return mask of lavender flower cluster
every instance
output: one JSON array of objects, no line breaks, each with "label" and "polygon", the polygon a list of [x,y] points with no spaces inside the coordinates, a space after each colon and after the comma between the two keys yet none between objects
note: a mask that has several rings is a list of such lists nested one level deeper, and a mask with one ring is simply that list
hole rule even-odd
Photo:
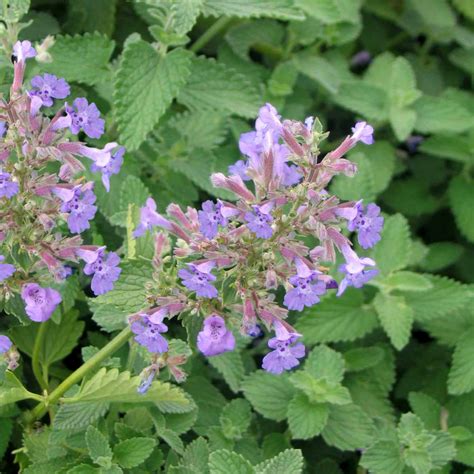
[{"label": "lavender flower cluster", "polygon": [[[21,295],[27,316],[33,321],[42,322],[48,320],[62,300],[60,293],[52,287],[44,286],[37,282],[62,282],[72,274],[73,266],[81,260],[85,261],[84,274],[92,276],[91,289],[97,296],[111,290],[120,273],[119,258],[113,251],[107,254],[104,247],[84,245],[80,234],[89,228],[97,210],[93,182],[85,182],[81,174],[85,169],[80,157],[90,159],[92,171],[101,173],[103,185],[109,191],[111,175],[119,173],[125,149],[115,143],[109,143],[102,149],[90,147],[79,141],[72,142],[69,138],[82,132],[89,138],[100,138],[104,132],[104,122],[96,105],[83,98],[76,98],[70,106],[67,102],[53,115],[48,109],[55,101],[66,99],[71,91],[66,81],[51,74],[38,75],[32,78],[30,88],[23,86],[27,58],[35,58],[36,52],[29,41],[18,41],[13,48],[14,78],[8,101],[0,97],[0,243],[1,247],[0,280],[2,284],[2,296],[6,301],[15,294]],[[11,343],[6,336],[0,336],[0,353],[11,352]]]},{"label": "lavender flower cluster", "polygon": [[[210,357],[235,349],[236,341],[232,329],[239,327],[241,334],[252,337],[258,336],[264,328],[275,333],[267,344],[271,350],[263,359],[262,367],[269,372],[279,374],[298,365],[305,354],[305,347],[298,339],[302,336],[286,321],[289,310],[299,311],[317,304],[326,292],[336,290],[339,297],[350,286],[360,288],[378,273],[372,258],[358,256],[344,230],[356,233],[359,244],[364,250],[373,247],[380,238],[383,220],[376,205],[359,202],[342,202],[328,191],[328,185],[334,176],[340,174],[353,177],[358,168],[343,156],[359,142],[369,145],[373,143],[373,128],[365,122],[356,123],[351,134],[334,150],[321,158],[319,145],[327,136],[318,120],[309,117],[303,122],[283,120],[273,105],[267,104],[259,110],[254,131],[242,135],[239,142],[240,150],[245,157],[229,167],[229,176],[217,172],[210,177],[214,185],[235,195],[235,201],[205,201],[199,211],[188,207],[185,212],[176,204],[168,205],[166,217],[158,213],[155,201],[150,197],[141,211],[140,222],[134,233],[137,238],[150,231],[155,231],[155,248],[156,286],[149,295],[152,307],[130,318],[135,340],[155,355],[153,368],[147,371],[147,378],[140,390],[144,392],[155,375],[157,356],[168,351],[168,344],[162,334],[166,332],[165,318],[200,314],[204,316],[203,326],[197,337],[197,346],[201,353]],[[338,267],[342,277],[338,283],[328,272],[328,264],[335,263],[337,251],[341,253],[345,263]],[[170,247],[170,234],[176,238],[172,258],[164,256]],[[284,288],[283,305],[279,304],[276,291]],[[312,238],[314,246],[306,245]]]}]

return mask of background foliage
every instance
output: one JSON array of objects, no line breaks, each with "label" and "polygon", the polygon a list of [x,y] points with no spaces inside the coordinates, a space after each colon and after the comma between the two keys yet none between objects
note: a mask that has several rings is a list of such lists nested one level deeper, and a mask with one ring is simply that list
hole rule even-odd
[{"label": "background foliage", "polygon": [[[75,277],[70,280],[61,316],[47,323],[47,334],[40,361],[58,381],[96,353],[125,323],[124,315],[139,309],[149,275],[140,257],[151,257],[151,242],[129,240],[134,210],[151,194],[162,211],[171,201],[196,206],[209,195],[229,198],[223,191],[213,190],[207,177],[239,159],[237,136],[249,129],[260,105],[268,101],[275,105],[284,117],[298,119],[315,114],[331,132],[330,140],[337,141],[347,133],[355,117],[369,121],[375,128],[376,145],[351,152],[360,169],[356,178],[337,177],[334,189],[342,199],[376,200],[387,214],[383,238],[373,253],[381,272],[375,287],[349,292],[339,299],[330,296],[294,320],[311,352],[303,367],[289,375],[275,376],[256,370],[264,343],[240,341],[240,351],[209,359],[193,356],[185,368],[191,374],[182,388],[158,382],[143,399],[135,391],[140,379],[124,369],[138,374],[144,363],[140,350],[124,348],[106,360],[92,378],[68,392],[51,425],[22,428],[14,422],[30,402],[14,403],[29,396],[12,376],[0,388],[0,470],[17,472],[13,459],[28,473],[157,472],[161,468],[170,473],[336,473],[360,470],[380,474],[446,472],[466,472],[474,467],[474,218],[474,96],[471,89],[474,66],[474,3],[470,0],[69,0],[16,0],[2,4],[1,17],[29,23],[19,38],[40,41],[47,35],[55,35],[50,62],[34,63],[27,73],[31,76],[41,71],[54,73],[72,83],[72,97],[85,96],[96,102],[108,121],[103,142],[116,140],[128,147],[122,174],[113,177],[110,194],[97,187],[100,216],[90,233],[93,242],[123,249],[128,258],[115,291],[93,300]],[[11,302],[0,322],[27,360],[32,351],[34,332]],[[4,58],[0,64],[0,89],[7,92],[13,71]],[[26,363],[16,374],[33,392],[39,390]],[[371,64],[361,64],[353,56],[363,50],[371,52]],[[174,337],[186,339],[185,332],[176,327]],[[413,146],[412,135],[423,136],[419,146]],[[191,342],[197,328],[188,327]]]}]

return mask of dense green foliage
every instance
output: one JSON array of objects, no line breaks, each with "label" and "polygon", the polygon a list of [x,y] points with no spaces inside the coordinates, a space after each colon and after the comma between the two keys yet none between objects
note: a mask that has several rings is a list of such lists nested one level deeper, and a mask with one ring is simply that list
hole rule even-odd
[{"label": "dense green foliage", "polygon": [[[379,474],[468,472],[474,465],[474,96],[471,90],[474,67],[474,2],[470,0],[37,0],[11,0],[0,7],[1,18],[30,24],[21,30],[18,37],[40,43],[47,35],[55,35],[47,61],[30,62],[28,78],[43,70],[65,78],[72,86],[72,98],[84,96],[95,102],[106,117],[107,135],[93,146],[116,140],[128,148],[122,173],[112,178],[111,193],[97,187],[100,216],[89,233],[91,242],[120,250],[124,257],[123,272],[113,292],[93,299],[80,278],[69,278],[60,315],[47,322],[39,359],[52,389],[107,344],[126,324],[125,315],[141,309],[150,275],[151,241],[130,239],[140,207],[151,194],[162,211],[171,202],[195,206],[210,196],[229,198],[225,192],[213,189],[208,176],[239,159],[238,136],[249,130],[260,106],[271,101],[285,117],[301,120],[315,114],[331,133],[329,147],[346,135],[357,117],[374,125],[376,144],[349,153],[360,169],[356,178],[338,177],[332,187],[342,199],[376,200],[386,215],[382,239],[372,253],[382,274],[368,288],[346,292],[341,298],[326,296],[320,304],[290,318],[302,335],[309,354],[301,368],[279,377],[258,370],[266,341],[238,340],[238,351],[208,359],[193,354],[184,367],[189,377],[181,386],[169,383],[166,371],[144,397],[135,392],[146,354],[125,344],[101,362],[101,367],[70,388],[38,425],[28,414],[41,392],[30,367],[37,325],[24,326],[25,318],[14,300],[4,305],[0,329],[11,337],[22,355],[20,368],[0,384],[0,472],[53,473],[131,472],[296,474],[301,472],[331,474],[357,471]],[[176,327],[170,330],[177,353],[191,352],[198,326]],[[7,93],[13,72],[5,55],[0,62],[0,91]],[[351,57],[365,49],[373,56],[369,65],[351,63]],[[416,150],[406,142],[413,135],[424,136]]]}]

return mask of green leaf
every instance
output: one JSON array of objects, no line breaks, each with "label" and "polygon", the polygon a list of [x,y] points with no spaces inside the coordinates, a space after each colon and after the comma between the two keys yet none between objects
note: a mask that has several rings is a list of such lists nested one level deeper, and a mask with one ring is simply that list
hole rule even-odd
[{"label": "green leaf", "polygon": [[147,42],[140,40],[126,44],[115,81],[114,104],[116,108],[118,128],[120,133],[121,140],[126,147],[131,150],[137,149],[157,123],[185,83],[191,72],[190,67],[190,56],[187,51],[176,49],[162,56]]},{"label": "green leaf", "polygon": [[414,470],[416,474],[429,474],[433,467],[429,454],[426,450],[420,450],[418,449],[411,448],[403,450],[403,458],[406,465],[410,467]]},{"label": "green leaf", "polygon": [[[55,362],[64,358],[76,347],[78,340],[83,332],[85,324],[81,321],[76,321],[79,315],[79,311],[71,311],[63,315],[59,325],[50,320],[41,324],[46,325],[46,333],[41,342],[39,356],[39,360],[42,365],[48,366]],[[20,326],[11,330],[11,337],[15,344],[24,352],[31,356],[36,336],[39,329],[39,325],[22,327]]]},{"label": "green leaf", "polygon": [[305,54],[298,54],[300,55],[295,55],[294,60],[295,65],[298,71],[317,82],[329,92],[333,94],[337,93],[341,82],[338,71],[333,67],[329,61],[322,57],[318,56],[309,56]]},{"label": "green leaf", "polygon": [[0,19],[13,23],[17,23],[28,11],[30,7],[30,0],[9,0],[0,2]]},{"label": "green leaf", "polygon": [[90,85],[94,85],[109,80],[110,76],[109,61],[115,46],[114,41],[99,33],[87,33],[83,35],[69,36],[56,36],[54,44],[48,51],[52,57],[52,63],[42,63],[42,70],[64,78],[68,81],[84,83]]},{"label": "green leaf", "polygon": [[220,422],[223,434],[229,439],[241,439],[242,435],[246,432],[250,425],[251,419],[251,411],[250,404],[244,399],[239,398],[231,401],[225,406],[220,416]]},{"label": "green leaf", "polygon": [[386,93],[383,89],[365,82],[355,81],[343,81],[333,99],[340,106],[365,117],[370,121],[377,121],[385,119],[388,115],[387,106],[388,98]]},{"label": "green leaf", "polygon": [[304,459],[301,450],[297,449],[286,449],[274,457],[257,465],[255,469],[257,474],[301,474],[303,470],[303,465]]},{"label": "green leaf", "polygon": [[417,115],[416,130],[422,133],[459,133],[468,130],[473,126],[474,122],[472,115],[468,110],[452,100],[441,97],[422,96],[413,106]]},{"label": "green leaf", "polygon": [[77,33],[84,32],[99,32],[111,36],[114,30],[117,4],[117,0],[75,0],[68,3],[68,19],[67,24],[69,32]]},{"label": "green leaf", "polygon": [[129,205],[134,205],[136,213],[138,214],[138,209],[144,205],[146,200],[151,194],[148,189],[138,177],[129,174],[121,184],[119,203],[119,211],[108,218],[112,224],[127,228],[127,215],[129,211]]},{"label": "green leaf", "polygon": [[73,430],[84,429],[105,415],[109,408],[109,403],[105,402],[99,403],[87,403],[65,404],[61,404],[55,416],[53,425],[55,430]]},{"label": "green leaf", "polygon": [[172,27],[175,32],[179,35],[182,36],[191,30],[196,21],[205,0],[182,0],[179,2],[173,2],[170,11],[173,16]]},{"label": "green leaf", "polygon": [[97,304],[96,298],[92,298],[88,300],[88,304],[93,314],[92,318],[104,331],[111,332],[123,329],[126,324],[126,317],[128,313],[127,311],[119,311],[116,307],[111,304]]},{"label": "green leaf", "polygon": [[472,217],[472,212],[474,204],[474,182],[468,180],[462,176],[457,176],[451,180],[448,190],[448,194],[451,207],[453,213],[458,227],[463,235],[472,242],[474,242],[474,220]]},{"label": "green leaf", "polygon": [[410,406],[415,414],[420,418],[427,429],[436,430],[440,428],[441,413],[442,407],[436,400],[422,392],[411,392],[408,397]]},{"label": "green leaf", "polygon": [[414,102],[421,94],[416,87],[416,79],[414,71],[408,60],[403,57],[397,57],[392,63],[390,77],[387,86],[387,90],[392,106],[398,109],[402,109]]},{"label": "green leaf", "polygon": [[41,401],[42,397],[39,396],[28,391],[18,379],[11,371],[7,370],[5,373],[5,378],[0,384],[0,406],[10,404],[22,400],[32,398]]},{"label": "green leaf", "polygon": [[294,386],[305,393],[311,403],[327,403],[343,405],[344,404],[351,403],[351,397],[348,390],[337,382],[328,381],[326,377],[317,379],[306,370],[299,371],[291,375],[290,379]]},{"label": "green leaf", "polygon": [[383,280],[383,284],[388,286],[390,290],[393,289],[404,291],[417,291],[425,291],[430,289],[434,286],[429,279],[423,275],[408,271],[400,271],[391,274],[384,279]]},{"label": "green leaf", "polygon": [[245,76],[210,58],[199,57],[192,61],[190,76],[185,86],[179,91],[178,101],[193,111],[212,110],[233,114],[252,119],[257,113],[259,105],[262,101],[258,89]]},{"label": "green leaf", "polygon": [[156,444],[155,440],[151,438],[139,437],[135,437],[123,441],[115,445],[113,449],[114,459],[120,466],[129,469],[137,466],[143,463],[151,454]]},{"label": "green leaf", "polygon": [[190,472],[197,473],[207,474],[209,471],[208,465],[209,449],[208,445],[205,439],[200,437],[188,444],[186,448],[182,457],[182,461],[184,465]]},{"label": "green leaf", "polygon": [[429,137],[421,143],[419,150],[430,155],[463,163],[469,163],[473,161],[474,145],[468,136],[457,135],[436,134],[436,135]]},{"label": "green leaf", "polygon": [[151,267],[149,262],[136,261],[130,262],[125,261],[121,264],[122,272],[119,279],[115,284],[114,289],[107,293],[96,298],[95,303],[100,305],[104,304],[113,306],[119,310],[128,313],[133,313],[143,308],[146,304],[146,284],[151,280]]},{"label": "green leaf", "polygon": [[389,120],[396,137],[400,142],[405,140],[409,137],[413,130],[416,124],[417,116],[415,111],[407,107],[401,107],[391,106],[389,113]]},{"label": "green leaf", "polygon": [[232,0],[204,0],[203,14],[207,16],[234,16],[242,18],[255,17],[268,17],[286,20],[303,20],[305,15],[295,6],[293,0],[247,0],[243,2]]},{"label": "green leaf", "polygon": [[472,391],[474,388],[474,347],[472,343],[474,335],[474,328],[472,328],[462,336],[456,345],[452,361],[452,366],[449,373],[448,382],[448,390],[450,394],[458,395]]},{"label": "green leaf", "polygon": [[242,456],[234,452],[223,449],[224,450],[217,450],[210,454],[209,461],[210,474],[227,474],[231,473],[240,474],[253,474],[255,471],[251,464]]},{"label": "green leaf", "polygon": [[469,19],[474,20],[474,4],[469,0],[452,0],[452,2],[458,11]]},{"label": "green leaf", "polygon": [[250,59],[249,53],[251,48],[256,45],[267,45],[274,48],[280,48],[284,38],[285,30],[282,24],[275,20],[263,19],[261,20],[255,20],[244,22],[233,27],[228,31],[225,37],[227,42],[235,54],[240,58],[246,61]]},{"label": "green leaf", "polygon": [[103,367],[90,379],[83,385],[78,393],[72,397],[63,398],[63,403],[91,402],[95,403],[102,402],[140,403],[145,402],[152,402],[161,410],[165,412],[177,413],[191,411],[194,407],[194,405],[181,389],[168,383],[164,383],[159,381],[154,381],[148,391],[144,394],[137,393],[137,389],[141,382],[141,376],[131,377],[129,372],[120,372],[116,369],[107,370]]},{"label": "green leaf", "polygon": [[313,349],[306,360],[304,369],[314,377],[318,379],[320,378],[324,378],[330,382],[335,383],[341,382],[343,378],[345,367],[344,359],[341,354],[337,352],[325,345],[321,345]]},{"label": "green leaf", "polygon": [[364,347],[356,348],[349,350],[343,354],[345,362],[345,366],[347,371],[357,372],[374,366],[378,364],[382,361],[384,354],[383,350],[379,347],[374,346],[372,347]]},{"label": "green leaf", "polygon": [[305,310],[303,314],[298,319],[296,323],[296,328],[303,336],[304,342],[308,344],[315,344],[323,342],[328,342],[351,341],[361,337],[370,332],[378,326],[377,318],[374,310],[369,307],[363,305],[363,297],[362,292],[355,290],[348,290],[343,298],[338,298],[334,295],[324,299],[317,306]]},{"label": "green leaf", "polygon": [[109,444],[107,439],[98,429],[91,425],[90,425],[86,432],[86,442],[90,457],[97,464],[104,467],[110,467],[112,458],[112,451]]},{"label": "green leaf", "polygon": [[406,302],[409,306],[413,308],[415,320],[422,322],[451,313],[461,308],[468,303],[472,295],[470,288],[446,277],[431,275],[425,275],[433,283],[433,288],[429,290],[421,292],[407,292],[404,294]]},{"label": "green leaf", "polygon": [[361,458],[360,464],[367,469],[370,473],[377,474],[401,474],[404,468],[404,463],[402,459],[399,444],[392,441],[379,441],[364,452]]},{"label": "green leaf", "polygon": [[331,406],[328,421],[322,433],[325,442],[330,445],[342,450],[350,450],[366,448],[372,443],[374,434],[374,426],[372,421],[366,413],[358,406],[353,404],[338,406]]},{"label": "green leaf", "polygon": [[312,403],[304,393],[297,393],[288,405],[288,423],[294,439],[309,439],[320,434],[326,424],[329,413],[328,404]]},{"label": "green leaf", "polygon": [[236,351],[232,351],[219,355],[208,358],[209,364],[220,372],[231,389],[234,393],[239,392],[240,384],[245,374],[244,366],[240,352]]},{"label": "green leaf", "polygon": [[412,0],[411,5],[422,21],[422,30],[429,34],[430,36],[438,38],[447,35],[455,27],[456,21],[456,16],[446,0]]},{"label": "green leaf", "polygon": [[332,24],[342,22],[347,22],[352,23],[358,21],[360,4],[349,0],[319,0],[316,2],[312,0],[296,0],[296,5],[300,7],[307,14],[325,24]]},{"label": "green leaf", "polygon": [[6,418],[1,420],[0,427],[0,459],[3,458],[9,443],[10,439],[13,429],[13,425],[12,420]]},{"label": "green leaf", "polygon": [[351,153],[350,158],[357,166],[358,172],[354,177],[350,177],[342,175],[336,176],[333,181],[331,187],[331,191],[337,195],[342,199],[347,200],[356,200],[361,198],[371,202],[375,198],[374,185],[374,178],[373,167],[367,157],[361,152]]},{"label": "green leaf", "polygon": [[377,244],[373,253],[376,263],[382,274],[388,274],[391,272],[405,268],[409,264],[411,245],[410,232],[408,222],[401,214],[396,214],[385,218],[384,227],[381,234],[382,239]]},{"label": "green leaf", "polygon": [[276,376],[262,371],[256,371],[245,378],[241,386],[246,398],[248,399],[256,411],[266,417],[277,421],[281,421],[286,418],[286,412],[288,404],[293,397],[295,390],[289,380],[287,375]]},{"label": "green leaf", "polygon": [[446,465],[447,463],[455,458],[457,452],[454,439],[449,433],[445,432],[437,432],[436,439],[428,447],[428,452],[430,456],[431,461],[434,467],[439,469]]},{"label": "green leaf", "polygon": [[406,304],[404,296],[394,296],[379,292],[376,296],[373,302],[383,329],[389,337],[392,343],[397,350],[401,350],[409,341],[414,320],[414,313],[412,308]]}]

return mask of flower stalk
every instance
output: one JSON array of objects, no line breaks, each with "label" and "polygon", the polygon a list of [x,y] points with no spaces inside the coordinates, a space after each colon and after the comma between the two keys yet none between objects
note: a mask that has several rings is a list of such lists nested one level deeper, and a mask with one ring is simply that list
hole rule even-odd
[{"label": "flower stalk", "polygon": [[26,416],[27,421],[31,423],[38,419],[41,419],[47,412],[50,406],[58,402],[65,392],[74,385],[79,382],[90,372],[99,366],[101,362],[108,358],[123,346],[129,339],[133,335],[129,327],[126,327],[105,346],[69,376],[40,403],[30,412]]}]

